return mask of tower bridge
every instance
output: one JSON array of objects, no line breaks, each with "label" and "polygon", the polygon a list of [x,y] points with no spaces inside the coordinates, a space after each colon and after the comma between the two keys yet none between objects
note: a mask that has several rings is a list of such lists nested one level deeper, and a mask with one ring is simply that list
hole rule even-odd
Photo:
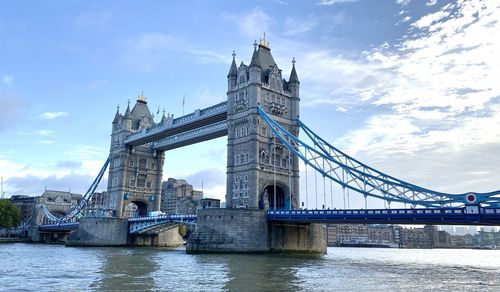
[{"label": "tower bridge", "polygon": [[[433,191],[398,179],[370,167],[342,152],[317,135],[300,120],[300,83],[293,59],[288,80],[282,77],[282,71],[275,62],[267,39],[259,43],[255,43],[250,63],[237,66],[235,53],[227,77],[227,101],[211,106],[177,118],[163,114],[160,122],[155,123],[144,96],[139,96],[132,110],[129,103],[123,115],[118,109],[113,120],[109,158],[88,193],[92,195],[109,162],[108,187],[109,205],[113,212],[113,218],[82,218],[73,241],[77,244],[114,245],[126,243],[128,237],[165,229],[169,226],[196,222],[196,230],[189,239],[187,245],[188,252],[215,252],[292,251],[325,252],[326,246],[321,223],[332,222],[394,223],[477,224],[500,224],[500,190],[487,193],[468,192],[459,195]],[[148,212],[160,210],[161,186],[166,151],[216,138],[227,136],[226,208],[200,210],[196,216],[147,218]],[[342,189],[356,192],[365,197],[365,210],[300,210],[299,177],[299,162],[303,162],[307,172],[308,168],[320,176],[324,186],[326,181],[340,185]],[[366,202],[367,196],[389,203],[408,204],[413,209],[398,209],[394,211],[370,209]],[[86,207],[84,202],[72,213],[73,217]],[[134,212],[145,218],[129,218]],[[57,219],[57,223],[65,223],[63,219]],[[299,131],[305,136],[299,139]],[[83,202],[88,198],[86,193]]]}]

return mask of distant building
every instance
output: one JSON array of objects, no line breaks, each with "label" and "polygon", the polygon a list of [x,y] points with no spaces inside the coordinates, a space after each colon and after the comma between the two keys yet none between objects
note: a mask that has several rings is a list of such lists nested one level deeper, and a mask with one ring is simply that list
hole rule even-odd
[{"label": "distant building", "polygon": [[35,201],[36,197],[34,197],[23,195],[12,195],[10,199],[13,204],[17,207],[18,207],[22,216],[22,222],[27,223],[31,218],[33,211]]},{"label": "distant building", "polygon": [[220,201],[219,199],[207,198],[203,198],[205,199],[201,199],[199,205],[198,204],[198,209],[203,209],[220,208],[221,206]]},{"label": "distant building", "polygon": [[358,244],[368,246],[394,246],[400,243],[400,233],[401,227],[396,225],[374,224],[370,225],[354,224],[330,224],[326,226],[326,238],[328,246],[339,246],[347,243],[352,244]]},{"label": "distant building", "polygon": [[437,227],[431,225],[427,225],[422,228],[408,228],[410,229],[404,228],[402,230],[402,235],[403,245],[408,248],[431,248],[439,246],[439,237]]},{"label": "distant building", "polygon": [[197,208],[200,201],[203,197],[203,191],[194,190],[192,185],[182,179],[178,179],[170,178],[162,183],[162,195],[161,200],[160,209],[167,214],[192,214],[196,213]]},{"label": "distant building", "polygon": [[460,235],[451,235],[450,238],[450,242],[452,247],[464,247],[466,246],[466,242],[464,236]]},{"label": "distant building", "polygon": [[[93,193],[88,202],[85,209],[85,216],[100,217],[116,217],[116,210],[113,208],[115,207],[111,202],[110,193],[104,191],[102,192],[97,192]],[[134,204],[130,204],[125,207],[126,210],[131,205],[136,207],[134,211],[137,211],[137,206]],[[133,217],[137,217],[135,213]],[[128,216],[123,216],[126,217]]]},{"label": "distant building", "polygon": [[344,242],[357,241],[357,242],[362,241],[368,241],[368,230],[366,225],[356,224],[328,224],[326,227],[326,237],[328,246],[337,246]]},{"label": "distant building", "polygon": [[[70,210],[74,206],[78,204],[82,199],[82,195],[69,192],[50,190],[45,190],[43,194],[35,199],[35,205],[40,204],[44,204],[50,212],[54,215],[58,217],[62,217],[66,215]],[[44,217],[43,211],[37,208],[33,208],[33,217],[31,223],[34,224],[39,225],[44,223],[48,223],[48,219]]]},{"label": "distant building", "polygon": [[372,242],[389,243],[394,243],[395,241],[395,236],[394,227],[390,225],[378,224],[374,224],[372,225],[368,225],[367,229],[368,235],[368,240]]},{"label": "distant building", "polygon": [[443,231],[441,230],[439,231],[438,232],[438,241],[436,245],[438,247],[451,247],[451,236],[447,231]]},{"label": "distant building", "polygon": [[429,238],[429,237],[423,229],[424,228],[404,228],[400,231],[402,231],[402,236],[403,246],[409,248],[432,248],[432,244]]}]

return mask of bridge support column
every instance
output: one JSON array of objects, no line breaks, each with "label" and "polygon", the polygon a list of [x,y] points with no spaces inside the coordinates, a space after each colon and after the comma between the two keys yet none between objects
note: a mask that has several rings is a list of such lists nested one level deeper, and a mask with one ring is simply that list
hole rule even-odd
[{"label": "bridge support column", "polygon": [[205,209],[198,211],[198,218],[195,232],[188,238],[186,251],[189,253],[234,253],[273,252],[295,252],[318,253],[326,253],[326,243],[324,238],[323,225],[319,224],[281,224],[271,223],[267,221],[267,215],[265,210],[249,209]]},{"label": "bridge support column", "polygon": [[169,229],[168,229],[157,232],[149,232],[144,234],[134,235],[129,235],[129,244],[133,246],[143,246],[166,247],[175,247],[179,246],[183,244],[183,240],[179,233],[179,227],[174,227]]},{"label": "bridge support column", "polygon": [[270,250],[274,252],[290,252],[313,253],[326,253],[327,250],[323,224],[314,223],[270,223],[269,225],[270,245],[271,243]]},{"label": "bridge support column", "polygon": [[72,246],[120,246],[127,245],[128,223],[126,219],[112,218],[93,218],[90,217],[86,218],[82,218],[80,221],[79,229],[71,233],[68,238],[67,245]]}]

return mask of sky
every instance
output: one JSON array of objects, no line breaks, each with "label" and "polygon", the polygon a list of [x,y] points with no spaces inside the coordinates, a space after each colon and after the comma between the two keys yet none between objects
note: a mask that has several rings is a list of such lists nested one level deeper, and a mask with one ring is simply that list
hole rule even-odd
[{"label": "sky", "polygon": [[[454,193],[500,190],[500,5],[498,1],[463,0],[459,1],[429,0],[313,0],[223,1],[0,1],[0,174],[4,179],[5,197],[18,194],[40,195],[45,188],[83,193],[98,173],[109,152],[111,124],[118,105],[121,112],[143,92],[158,122],[163,110],[177,117],[226,100],[227,77],[234,49],[237,63],[250,63],[254,40],[262,39],[264,31],[275,59],[285,78],[289,76],[293,57],[301,86],[301,120],[326,140],[358,160],[398,178],[435,190]],[[184,178],[198,189],[203,189],[207,196],[223,199],[225,194],[226,137],[166,152],[164,177]],[[352,207],[362,204],[362,199],[353,194]],[[341,204],[341,196],[335,191],[334,204]],[[310,194],[306,204],[315,205],[315,198]],[[106,190],[105,181],[97,190]]]}]

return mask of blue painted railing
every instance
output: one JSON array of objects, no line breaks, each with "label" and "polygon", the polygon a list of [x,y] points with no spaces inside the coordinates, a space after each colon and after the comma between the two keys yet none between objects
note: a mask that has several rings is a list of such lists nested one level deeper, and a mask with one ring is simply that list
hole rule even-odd
[{"label": "blue painted railing", "polygon": [[151,230],[156,229],[169,224],[194,224],[197,220],[197,214],[190,214],[188,215],[165,215],[144,217],[136,218],[132,218],[128,220],[129,226],[129,234],[139,234]]},{"label": "blue painted railing", "polygon": [[369,224],[436,224],[443,225],[447,224],[452,225],[500,225],[500,208],[488,208],[476,206],[467,206],[463,208],[430,208],[408,209],[363,209],[341,210],[269,210],[267,214],[268,220],[273,221],[301,222],[316,223],[336,223]]},{"label": "blue painted railing", "polygon": [[69,232],[75,230],[79,228],[79,222],[74,222],[70,223],[51,224],[47,224],[39,225],[38,228],[39,232]]}]

